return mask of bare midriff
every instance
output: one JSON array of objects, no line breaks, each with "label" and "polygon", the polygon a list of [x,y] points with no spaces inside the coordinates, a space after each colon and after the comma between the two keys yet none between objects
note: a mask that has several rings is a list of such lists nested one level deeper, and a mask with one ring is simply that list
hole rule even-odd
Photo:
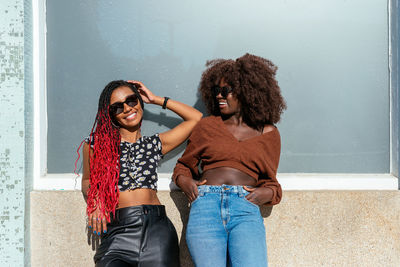
[{"label": "bare midriff", "polygon": [[157,196],[156,190],[150,189],[139,188],[137,189],[124,191],[119,193],[119,200],[118,204],[117,209],[133,206],[144,205],[161,205],[161,204]]},{"label": "bare midriff", "polygon": [[224,184],[229,185],[243,185],[255,187],[256,185],[256,179],[245,173],[241,171],[234,168],[228,167],[220,167],[208,170],[203,173],[201,181],[207,180],[206,185],[220,185]]}]

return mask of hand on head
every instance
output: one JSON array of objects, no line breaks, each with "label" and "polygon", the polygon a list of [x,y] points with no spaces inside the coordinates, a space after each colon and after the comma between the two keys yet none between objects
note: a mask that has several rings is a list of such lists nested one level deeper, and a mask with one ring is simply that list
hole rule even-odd
[{"label": "hand on head", "polygon": [[143,100],[146,104],[154,103],[156,97],[142,82],[134,80],[128,80],[127,82],[134,84],[137,88]]}]

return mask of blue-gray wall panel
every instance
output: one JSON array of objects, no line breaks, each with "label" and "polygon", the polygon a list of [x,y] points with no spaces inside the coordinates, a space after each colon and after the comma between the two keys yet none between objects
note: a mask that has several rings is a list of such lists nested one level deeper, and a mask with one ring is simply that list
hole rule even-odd
[{"label": "blue-gray wall panel", "polygon": [[[202,1],[61,1],[47,0],[48,55],[47,81],[49,134],[48,139],[48,172],[72,172],[76,148],[83,136],[87,135],[93,122],[99,93],[107,82],[114,79],[140,79],[158,95],[166,95],[192,105],[201,106],[196,91],[206,60],[216,58],[236,58],[248,52],[269,58],[279,67],[277,79],[287,100],[288,108],[279,126],[282,136],[283,150],[279,172],[334,172],[389,173],[389,87],[388,54],[388,8],[386,0],[363,1],[359,0],[350,1],[340,0],[318,1],[314,0],[266,1]],[[171,113],[164,114],[158,106],[149,106],[146,111],[144,127],[145,135],[166,130],[177,123]],[[166,157],[160,169],[163,172],[170,172],[181,149]]]}]

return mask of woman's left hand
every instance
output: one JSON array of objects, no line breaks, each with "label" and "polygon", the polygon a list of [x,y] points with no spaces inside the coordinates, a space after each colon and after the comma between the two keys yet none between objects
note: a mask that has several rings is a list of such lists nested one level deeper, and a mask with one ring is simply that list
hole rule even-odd
[{"label": "woman's left hand", "polygon": [[137,88],[143,100],[146,104],[157,104],[156,102],[157,98],[161,98],[156,96],[142,83],[142,82],[134,80],[128,80],[127,82],[134,84]]},{"label": "woman's left hand", "polygon": [[271,201],[273,197],[273,191],[271,188],[267,187],[262,187],[250,188],[246,186],[243,186],[243,187],[246,191],[250,192],[246,197],[247,200],[257,205],[262,205],[266,203]]}]

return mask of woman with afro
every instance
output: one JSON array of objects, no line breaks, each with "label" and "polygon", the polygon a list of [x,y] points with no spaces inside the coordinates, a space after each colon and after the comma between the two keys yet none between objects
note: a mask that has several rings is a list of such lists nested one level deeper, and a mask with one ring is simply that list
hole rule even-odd
[{"label": "woman with afro", "polygon": [[[82,191],[87,202],[88,227],[95,234],[101,236],[101,243],[96,252],[94,259],[97,266],[144,266],[152,267],[165,266],[179,266],[179,253],[178,240],[175,228],[167,217],[165,211],[165,207],[161,205],[156,193],[157,187],[157,174],[156,169],[159,161],[162,157],[187,139],[194,127],[203,115],[195,109],[182,103],[170,99],[156,96],[139,81],[120,81],[111,82],[105,87],[100,96],[97,115],[90,135],[84,144],[83,153],[83,164]],[[144,103],[158,105],[165,109],[169,109],[181,117],[184,121],[174,128],[168,131],[150,136],[142,136],[141,131],[144,108]]]},{"label": "woman with afro", "polygon": [[275,77],[277,67],[268,60],[254,55],[247,54],[235,60],[226,60],[220,59],[209,61],[202,77],[199,90],[210,116],[202,119],[195,127],[188,141],[187,148],[175,167],[173,177],[174,181],[183,191],[191,203],[191,207],[186,234],[186,239],[191,256],[197,267],[220,266],[267,266],[267,253],[265,231],[259,205],[274,205],[280,202],[282,194],[281,188],[276,178],[280,155],[280,135],[276,125],[286,105]]}]

